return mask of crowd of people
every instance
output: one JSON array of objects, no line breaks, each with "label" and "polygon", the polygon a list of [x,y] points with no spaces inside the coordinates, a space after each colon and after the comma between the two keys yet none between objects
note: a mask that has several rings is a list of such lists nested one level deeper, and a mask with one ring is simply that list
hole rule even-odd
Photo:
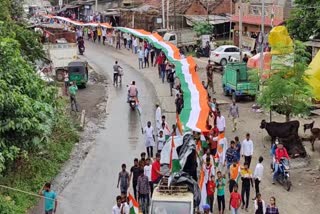
[{"label": "crowd of people", "polygon": [[[247,133],[242,143],[237,135],[229,143],[225,136],[226,124],[226,120],[219,110],[218,104],[215,98],[210,96],[210,94],[215,94],[213,83],[213,67],[210,60],[206,69],[207,79],[207,83],[203,82],[204,87],[208,90],[210,112],[207,123],[208,132],[200,133],[194,133],[194,137],[197,142],[197,152],[202,158],[200,163],[205,174],[207,197],[206,203],[201,205],[201,210],[205,213],[213,213],[214,203],[216,193],[219,213],[225,213],[227,201],[229,210],[233,213],[239,213],[240,209],[248,211],[251,199],[256,214],[272,214],[279,213],[274,197],[270,197],[270,203],[267,205],[263,199],[260,189],[260,184],[264,175],[263,157],[260,156],[253,171],[251,164],[254,151],[254,144],[250,137],[250,133]],[[140,202],[140,207],[143,213],[148,213],[148,208],[154,187],[158,184],[162,176],[160,169],[160,159],[161,151],[168,138],[173,135],[181,134],[178,130],[176,124],[173,125],[171,131],[168,125],[165,116],[161,114],[160,104],[156,104],[156,109],[155,128],[149,120],[143,130],[145,137],[145,142],[146,152],[141,153],[140,159],[135,158],[129,173],[124,162],[118,178],[118,186],[120,189],[120,195],[116,197],[118,203],[113,207],[114,213],[128,213],[129,208],[128,189],[132,186],[135,199]],[[107,41],[116,41],[109,43],[118,49],[125,48],[138,56],[138,61],[139,69],[143,69],[147,67],[157,67],[159,75],[159,79],[164,83],[169,82],[171,95],[176,91],[176,111],[179,115],[183,107],[183,93],[179,84],[179,80],[175,75],[174,66],[166,58],[165,54],[147,42],[128,34],[119,32],[115,32],[115,38]],[[228,117],[231,117],[233,133],[237,130],[237,121],[239,117],[239,106],[234,102],[229,106]],[[288,158],[284,147],[280,144],[274,150],[274,164],[276,169],[277,163],[281,157],[276,157],[276,150],[285,152],[277,152],[282,156]],[[230,194],[229,200],[226,199],[225,189],[228,189]],[[253,199],[250,198],[251,188],[255,190]],[[241,185],[241,192],[237,191]],[[99,42],[104,40],[96,39]],[[93,37],[92,41],[97,41]]]},{"label": "crowd of people", "polygon": [[[227,206],[233,214],[239,213],[242,209],[248,212],[251,199],[256,214],[279,214],[275,197],[271,197],[268,205],[263,199],[263,195],[260,188],[260,184],[263,180],[264,168],[263,163],[264,159],[261,155],[252,172],[252,155],[260,156],[254,152],[254,144],[249,133],[246,134],[241,142],[238,136],[228,141],[226,137],[226,120],[219,109],[219,105],[214,97],[210,97],[215,93],[213,81],[213,67],[210,60],[206,69],[207,83],[203,82],[203,86],[208,90],[208,104],[210,111],[207,122],[207,131],[200,133],[193,133],[196,144],[197,154],[200,158],[198,170],[204,172],[205,178],[206,198],[200,206],[201,213],[213,213],[215,201],[217,201],[219,214],[225,213]],[[159,103],[156,103],[155,128],[149,120],[141,132],[145,135],[145,142],[146,152],[142,152],[139,159],[134,157],[132,166],[128,172],[126,163],[122,164],[118,177],[117,188],[119,188],[119,194],[116,198],[116,204],[112,209],[112,214],[126,214],[130,213],[128,190],[131,186],[135,200],[139,202],[143,214],[149,213],[148,207],[155,187],[162,178],[160,156],[167,139],[171,136],[182,135],[175,124],[170,128],[161,110]],[[183,107],[183,92],[181,88],[179,79],[175,76],[175,67],[167,59],[164,53],[147,42],[127,33],[103,28],[99,27],[86,27],[76,29],[77,38],[83,37],[98,43],[113,45],[118,49],[124,48],[139,56],[137,61],[140,70],[149,67],[157,67],[159,78],[163,83],[168,82],[171,96],[175,93],[176,114],[180,114]],[[286,149],[277,141],[273,146],[271,152],[273,161],[272,165],[274,170],[273,181],[277,178],[279,160],[283,158],[289,159]],[[237,121],[239,117],[239,107],[234,101],[229,107],[228,115],[231,119],[233,132],[237,131]],[[69,94],[76,94],[76,88],[69,88]],[[230,191],[229,200],[226,200],[226,190]],[[254,197],[250,198],[251,189],[254,189]],[[237,191],[241,185],[241,191]],[[183,51],[180,56],[184,57]]]}]

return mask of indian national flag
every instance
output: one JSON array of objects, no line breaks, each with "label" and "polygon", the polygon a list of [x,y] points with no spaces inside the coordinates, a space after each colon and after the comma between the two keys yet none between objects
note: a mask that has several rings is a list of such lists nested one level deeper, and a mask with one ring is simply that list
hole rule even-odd
[{"label": "indian national flag", "polygon": [[200,178],[198,182],[199,187],[201,191],[201,198],[199,208],[200,206],[200,211],[203,211],[203,208],[202,208],[204,204],[207,204],[207,192],[205,180],[205,175],[204,170],[201,166],[200,177]]},{"label": "indian national flag", "polygon": [[181,167],[178,156],[176,149],[176,147],[174,141],[174,137],[172,136],[171,146],[170,157],[170,166],[169,164],[172,173],[177,172],[179,172],[181,169]]},{"label": "indian national flag", "polygon": [[208,146],[209,146],[205,137],[202,133],[200,136],[200,139],[202,148],[208,148]]},{"label": "indian national flag", "polygon": [[128,198],[129,196],[129,198],[130,214],[138,214],[139,212],[139,204],[129,192]]}]

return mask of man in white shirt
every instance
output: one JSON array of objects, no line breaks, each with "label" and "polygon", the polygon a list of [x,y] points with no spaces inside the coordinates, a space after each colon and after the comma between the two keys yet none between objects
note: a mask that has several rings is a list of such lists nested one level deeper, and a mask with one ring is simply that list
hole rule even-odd
[{"label": "man in white shirt", "polygon": [[122,203],[121,206],[121,214],[130,214],[130,206],[129,202],[130,204],[129,197],[126,197],[126,202]]},{"label": "man in white shirt", "polygon": [[133,52],[136,54],[137,54],[138,40],[138,38],[133,38],[133,45],[132,43],[133,48]]},{"label": "man in white shirt", "polygon": [[112,210],[112,214],[121,214],[121,196],[117,196],[116,199],[116,205],[113,206]]},{"label": "man in white shirt", "polygon": [[144,129],[143,132],[145,135],[145,144],[147,152],[149,158],[152,157],[153,157],[153,148],[155,145],[155,140],[154,129],[151,125],[151,122],[149,121],[148,120],[147,125]]},{"label": "man in white shirt", "polygon": [[139,65],[139,69],[143,69],[144,55],[144,50],[143,52],[142,47],[140,47],[138,51],[138,57]]},{"label": "man in white shirt", "polygon": [[207,157],[205,161],[205,165],[204,163],[203,168],[205,177],[204,179],[204,183],[207,183],[211,177],[211,176],[215,176],[215,169],[214,165],[211,164],[211,162],[210,157]]},{"label": "man in white shirt", "polygon": [[105,45],[106,35],[107,33],[106,28],[102,28],[102,35],[103,45]]},{"label": "man in white shirt", "polygon": [[264,170],[264,166],[262,165],[263,159],[263,158],[261,155],[258,160],[258,162],[255,168],[253,177],[254,177],[255,186],[256,196],[257,198],[258,193],[260,193],[259,185],[262,179]]},{"label": "man in white shirt", "polygon": [[246,138],[247,139],[243,140],[241,147],[241,153],[242,157],[246,158],[245,159],[245,162],[248,163],[248,168],[250,168],[251,161],[253,153],[253,142],[250,138],[250,134],[248,133],[246,134]]},{"label": "man in white shirt", "polygon": [[216,122],[218,130],[220,131],[218,132],[225,132],[225,128],[226,124],[225,121],[225,117],[221,115],[221,112],[219,111],[218,110],[217,115]]},{"label": "man in white shirt", "polygon": [[156,111],[155,115],[156,125],[157,131],[159,132],[161,128],[161,109],[159,103],[156,103]]},{"label": "man in white shirt", "polygon": [[206,158],[209,157],[210,158],[210,162],[213,166],[214,164],[214,159],[212,154],[211,156],[211,152],[209,148],[208,148],[206,152],[202,157],[203,163],[206,163]]},{"label": "man in white shirt", "polygon": [[152,159],[148,158],[146,160],[146,165],[144,167],[144,173],[146,177],[147,175],[148,179],[150,188],[151,194],[152,197],[153,190],[153,186],[151,178],[151,173],[152,167],[151,160]]}]

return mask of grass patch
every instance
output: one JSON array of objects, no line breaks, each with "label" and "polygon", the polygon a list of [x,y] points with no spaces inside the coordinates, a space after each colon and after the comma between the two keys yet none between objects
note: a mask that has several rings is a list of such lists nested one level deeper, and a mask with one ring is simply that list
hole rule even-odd
[{"label": "grass patch", "polygon": [[[37,193],[44,183],[53,180],[63,165],[68,159],[75,143],[79,141],[79,136],[76,129],[76,125],[67,113],[64,111],[57,115],[61,115],[57,120],[51,138],[41,151],[36,151],[18,159],[2,177],[0,177],[0,184],[30,192],[37,194]],[[28,209],[32,207],[38,202],[39,198],[38,198],[17,192],[0,188],[0,214],[25,214]]]}]

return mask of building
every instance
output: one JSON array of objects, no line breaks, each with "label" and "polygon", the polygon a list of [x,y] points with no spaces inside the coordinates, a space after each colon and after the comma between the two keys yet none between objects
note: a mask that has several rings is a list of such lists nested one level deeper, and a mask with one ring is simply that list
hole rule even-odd
[{"label": "building", "polygon": [[83,1],[85,0],[79,1],[72,2],[69,4],[64,5],[60,10],[56,11],[56,14],[59,15],[68,17],[68,18],[80,20],[85,22],[88,21],[88,16],[93,14],[94,12],[94,8],[95,0],[89,0]]},{"label": "building", "polygon": [[[257,43],[259,35],[261,31],[261,23],[262,5],[261,0],[252,0],[246,3],[242,3],[242,33],[242,47],[249,49],[252,51],[257,47]],[[266,37],[272,28],[272,26],[282,25],[285,21],[285,20],[289,18],[290,12],[292,8],[292,0],[265,0],[265,37],[265,41],[268,41]],[[235,13],[232,17],[232,21],[235,23],[234,28],[233,39],[235,45],[239,46],[239,18],[240,13],[239,11],[240,7],[240,3],[238,2],[235,7]]]},{"label": "building", "polygon": [[312,58],[314,58],[319,51],[320,49],[320,32],[315,32],[315,34],[311,36],[307,42],[305,43],[307,46],[312,48]]},{"label": "building", "polygon": [[[174,0],[176,1],[171,0],[164,0],[165,8],[165,17],[166,27],[172,28],[175,26],[178,28],[190,27],[190,24],[195,22],[198,20],[205,20],[209,18],[213,25],[217,24],[213,22],[213,16],[217,15],[226,17],[234,12],[234,5],[233,1],[227,0]],[[161,1],[158,1],[158,5],[157,5],[160,9],[161,14],[162,12],[161,5]],[[228,16],[227,22],[230,22]],[[156,0],[148,0],[152,2]],[[210,18],[208,15],[211,15],[211,20]],[[168,1],[170,2],[168,6]],[[188,19],[189,25],[187,22]]]}]

